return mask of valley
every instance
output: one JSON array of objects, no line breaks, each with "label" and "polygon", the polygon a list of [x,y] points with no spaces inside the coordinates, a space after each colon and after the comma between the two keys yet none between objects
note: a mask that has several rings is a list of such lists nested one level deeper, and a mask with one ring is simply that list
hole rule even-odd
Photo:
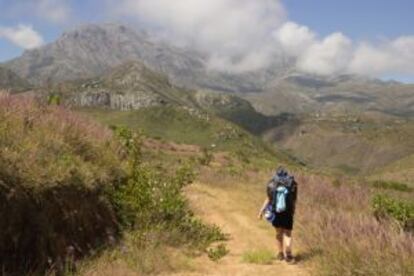
[{"label": "valley", "polygon": [[[289,57],[280,57],[265,68],[247,72],[224,72],[209,68],[206,54],[197,50],[169,44],[148,32],[117,23],[83,25],[66,32],[56,41],[24,52],[21,56],[0,64],[0,190],[2,227],[7,230],[0,236],[2,268],[11,275],[30,273],[76,275],[271,275],[274,270],[280,275],[412,275],[414,208],[414,85],[351,74],[320,76],[298,72]],[[265,185],[278,166],[285,166],[299,182],[300,197],[295,229],[295,252],[298,262],[292,266],[275,260],[274,232],[266,222],[256,221],[257,212],[265,195]],[[32,233],[25,228],[25,219],[30,220],[30,229],[38,229]],[[22,257],[28,260],[23,266],[19,261]]]}]

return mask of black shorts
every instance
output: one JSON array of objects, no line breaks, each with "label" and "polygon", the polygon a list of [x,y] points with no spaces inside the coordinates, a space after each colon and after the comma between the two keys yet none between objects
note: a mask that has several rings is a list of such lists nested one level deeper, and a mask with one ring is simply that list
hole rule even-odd
[{"label": "black shorts", "polygon": [[280,213],[276,213],[274,220],[272,221],[272,225],[276,228],[281,228],[289,230],[292,230],[293,228],[293,214],[289,212],[284,212]]}]

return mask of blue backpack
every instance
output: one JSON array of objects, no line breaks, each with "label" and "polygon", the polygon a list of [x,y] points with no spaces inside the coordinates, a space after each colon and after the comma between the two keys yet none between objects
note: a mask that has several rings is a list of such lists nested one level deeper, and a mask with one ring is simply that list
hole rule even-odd
[{"label": "blue backpack", "polygon": [[274,194],[274,209],[276,213],[280,213],[286,211],[286,207],[287,205],[286,201],[289,190],[284,186],[278,186]]},{"label": "blue backpack", "polygon": [[290,194],[290,189],[294,180],[293,176],[289,176],[286,171],[281,171],[283,172],[279,172],[274,176],[273,180],[276,185],[276,188],[273,193],[273,200],[272,204],[273,206],[273,210],[277,213],[281,213],[287,210],[287,199],[289,192]]}]

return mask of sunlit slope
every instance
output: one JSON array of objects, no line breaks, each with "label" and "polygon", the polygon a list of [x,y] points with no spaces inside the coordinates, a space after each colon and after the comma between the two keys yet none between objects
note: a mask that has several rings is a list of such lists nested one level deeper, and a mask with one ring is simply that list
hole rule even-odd
[{"label": "sunlit slope", "polygon": [[414,154],[414,122],[397,118],[385,116],[379,113],[361,114],[357,115],[349,114],[314,114],[303,118],[298,122],[287,123],[267,133],[265,137],[269,141],[276,143],[309,165],[321,168],[328,168],[354,174],[360,173],[364,174],[383,167]]}]

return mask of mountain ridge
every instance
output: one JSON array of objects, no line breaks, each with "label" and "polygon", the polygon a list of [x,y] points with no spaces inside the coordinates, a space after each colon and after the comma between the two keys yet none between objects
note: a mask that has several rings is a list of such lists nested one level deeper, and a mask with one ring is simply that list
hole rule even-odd
[{"label": "mountain ridge", "polygon": [[131,60],[139,60],[151,69],[167,75],[174,84],[191,88],[201,88],[224,91],[259,91],[266,81],[271,78],[274,72],[263,72],[240,74],[213,71],[208,69],[206,55],[191,49],[172,46],[161,41],[156,37],[142,31],[138,31],[128,26],[116,23],[106,23],[104,24],[92,24],[84,25],[64,33],[60,38],[53,42],[36,49],[26,51],[22,56],[6,62],[5,66],[36,85],[51,83],[88,77],[95,77],[112,68]]}]

